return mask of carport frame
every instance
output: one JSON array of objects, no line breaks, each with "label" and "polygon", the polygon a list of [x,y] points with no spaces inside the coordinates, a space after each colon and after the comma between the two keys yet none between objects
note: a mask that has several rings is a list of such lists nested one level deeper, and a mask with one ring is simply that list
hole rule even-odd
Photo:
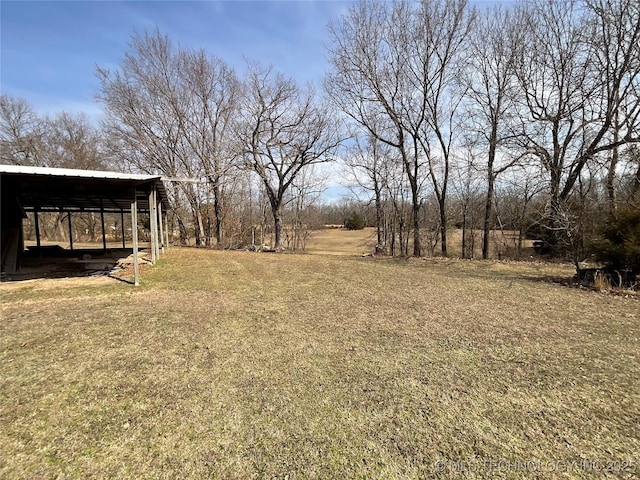
[{"label": "carport frame", "polygon": [[[132,224],[132,246],[134,262],[134,285],[139,285],[138,239],[137,224],[138,213],[148,213],[150,217],[151,260],[153,264],[168,245],[169,238],[166,220],[169,204],[166,190],[160,175],[130,174],[103,171],[7,165],[0,165],[0,189],[2,194],[3,214],[12,208],[16,212],[33,212],[36,226],[36,239],[39,247],[40,239],[38,212],[66,213],[70,216],[73,212],[101,213],[103,240],[103,248],[107,249],[103,218],[105,213],[119,213],[123,219],[126,212],[130,213]],[[6,222],[2,221],[3,234]],[[69,247],[73,249],[72,239]]]}]

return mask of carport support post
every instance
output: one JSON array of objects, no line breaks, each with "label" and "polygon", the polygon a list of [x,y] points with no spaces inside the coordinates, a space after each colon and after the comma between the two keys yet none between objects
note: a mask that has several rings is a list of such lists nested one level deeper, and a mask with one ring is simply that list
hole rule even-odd
[{"label": "carport support post", "polygon": [[126,248],[125,239],[125,231],[124,216],[124,212],[125,211],[121,210],[121,223],[122,243],[122,247],[123,249]]},{"label": "carport support post", "polygon": [[36,236],[36,242],[39,253],[40,255],[41,240],[40,236],[39,221],[38,210],[37,207],[34,211],[35,230]]},{"label": "carport support post", "polygon": [[168,222],[168,218],[166,213],[164,213],[164,217],[165,235],[165,244],[168,250],[169,246],[169,233]]},{"label": "carport support post", "polygon": [[137,219],[137,201],[136,192],[134,189],[133,196],[131,207],[131,216],[133,253],[134,273],[134,285],[137,286],[139,285],[139,275],[138,252],[138,242]]},{"label": "carport support post", "polygon": [[163,255],[164,253],[165,244],[164,241],[164,231],[163,218],[162,207],[161,202],[157,202],[157,212],[158,210],[157,216],[159,224],[159,242],[161,246],[161,251]]},{"label": "carport support post", "polygon": [[105,227],[104,210],[101,200],[100,210],[101,222],[102,234],[103,246],[103,250],[105,251],[107,250],[106,237]]},{"label": "carport support post", "polygon": [[157,221],[155,209],[154,192],[154,186],[149,192],[148,196],[149,214],[150,241],[151,257],[151,263],[155,265],[156,259],[156,254],[157,234],[156,221]]},{"label": "carport support post", "polygon": [[154,184],[153,195],[153,202],[154,200],[153,208],[154,212],[155,234],[156,259],[160,259],[160,247],[161,243],[160,230],[160,222],[158,213],[157,192],[155,185]]},{"label": "carport support post", "polygon": [[69,240],[70,250],[73,250],[73,233],[72,229],[71,212],[67,212],[68,226],[69,236]]},{"label": "carport support post", "polygon": [[153,207],[154,229],[155,257],[157,261],[160,257],[160,244],[159,229],[159,225],[157,205],[157,191],[154,183],[154,186],[152,191]]},{"label": "carport support post", "polygon": [[156,260],[160,258],[160,247],[159,224],[157,204],[157,191],[155,183],[152,190],[153,204],[154,231],[155,256]]}]

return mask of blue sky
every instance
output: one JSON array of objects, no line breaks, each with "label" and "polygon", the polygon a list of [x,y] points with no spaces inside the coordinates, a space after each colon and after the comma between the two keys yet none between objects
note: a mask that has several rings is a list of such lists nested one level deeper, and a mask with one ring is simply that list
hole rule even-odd
[{"label": "blue sky", "polygon": [[[329,40],[327,25],[330,20],[339,18],[353,2],[349,0],[207,1],[164,0],[142,1],[22,1],[0,0],[0,93],[23,98],[29,102],[38,114],[54,115],[59,112],[84,113],[97,125],[102,116],[102,106],[93,99],[100,85],[94,72],[97,66],[113,69],[118,67],[134,32],[152,31],[156,26],[175,43],[188,48],[202,48],[223,59],[241,73],[244,69],[246,59],[274,65],[276,69],[296,79],[300,84],[311,82],[319,88],[327,68],[326,47]],[[348,194],[345,188],[337,185],[334,172],[329,183],[333,185],[324,195],[325,199],[336,199]],[[475,5],[491,5],[496,0],[475,0]]]},{"label": "blue sky", "polygon": [[345,12],[351,2],[339,0],[305,1],[142,1],[130,2],[108,1],[2,1],[0,5],[0,84],[2,93],[24,98],[41,114],[54,114],[63,110],[74,113],[84,112],[94,121],[100,118],[101,106],[93,100],[99,84],[95,75],[96,66],[117,68],[133,33],[153,30],[156,26],[174,42],[184,47],[203,48],[228,62],[240,72],[244,69],[244,58],[274,65],[277,69],[301,82],[313,82],[319,87],[326,68],[327,23]]}]

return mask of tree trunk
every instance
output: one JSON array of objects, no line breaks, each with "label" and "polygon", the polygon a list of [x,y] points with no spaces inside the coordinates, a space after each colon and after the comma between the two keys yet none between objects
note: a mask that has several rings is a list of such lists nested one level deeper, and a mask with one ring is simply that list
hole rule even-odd
[{"label": "tree trunk", "polygon": [[467,207],[466,202],[463,208],[462,223],[462,236],[461,247],[462,253],[461,258],[466,259],[467,257],[467,246],[466,242],[467,232]]},{"label": "tree trunk", "polygon": [[[616,168],[618,163],[619,153],[618,155],[619,148],[616,146],[613,150],[611,160],[607,174],[606,181],[606,186],[608,197],[608,201],[609,213],[611,216],[615,215],[616,209],[616,192],[615,188]],[[619,142],[619,134],[616,120],[616,125],[614,129],[614,142]]]},{"label": "tree trunk", "polygon": [[96,241],[95,226],[95,217],[93,213],[89,213],[89,224],[88,226],[90,238],[91,243]]},{"label": "tree trunk", "polygon": [[274,249],[278,251],[281,247],[282,241],[282,221],[281,214],[279,206],[278,208],[273,208],[274,226],[274,234],[275,238],[274,243]]},{"label": "tree trunk", "polygon": [[180,244],[183,245],[187,245],[189,236],[185,225],[180,215],[176,215],[175,217],[177,221],[179,230],[180,238]]},{"label": "tree trunk", "polygon": [[68,233],[66,232],[64,227],[63,222],[66,217],[60,212],[57,216],[56,220],[57,228],[58,233],[57,234],[59,238],[63,241],[69,241],[68,237]]},{"label": "tree trunk", "polygon": [[391,237],[390,242],[390,253],[392,257],[396,255],[396,224],[395,219],[393,219],[390,226],[391,231],[390,234]]},{"label": "tree trunk", "polygon": [[383,215],[381,197],[380,189],[376,181],[374,184],[375,197],[376,219],[377,239],[377,243],[376,250],[383,245]]},{"label": "tree trunk", "polygon": [[489,253],[489,249],[491,225],[492,205],[493,205],[494,185],[495,177],[492,171],[492,166],[490,161],[488,180],[488,185],[486,197],[484,213],[483,232],[482,253],[482,257],[484,260],[488,259]]},{"label": "tree trunk", "polygon": [[606,186],[608,198],[608,207],[610,215],[614,215],[616,211],[616,203],[617,203],[615,187],[615,171],[618,161],[618,149],[615,147],[612,157],[606,179]]},{"label": "tree trunk", "polygon": [[633,199],[640,191],[640,161],[636,172],[634,180],[632,189],[631,196]]},{"label": "tree trunk", "polygon": [[442,256],[447,257],[447,219],[445,207],[444,202],[444,198],[443,201],[439,200],[440,218],[441,248]]},{"label": "tree trunk", "polygon": [[195,228],[196,246],[202,246],[202,240],[205,236],[204,227],[202,219],[202,215],[200,209],[194,206],[195,212],[194,218],[196,222]]},{"label": "tree trunk", "polygon": [[215,221],[215,231],[216,241],[218,245],[222,244],[223,235],[222,226],[222,201],[220,187],[220,178],[211,181],[212,185]]},{"label": "tree trunk", "polygon": [[420,202],[418,196],[418,189],[415,180],[411,182],[412,196],[412,203],[413,225],[414,238],[413,255],[415,257],[420,257],[422,252],[421,251],[420,226],[420,220],[419,216],[420,212]]}]

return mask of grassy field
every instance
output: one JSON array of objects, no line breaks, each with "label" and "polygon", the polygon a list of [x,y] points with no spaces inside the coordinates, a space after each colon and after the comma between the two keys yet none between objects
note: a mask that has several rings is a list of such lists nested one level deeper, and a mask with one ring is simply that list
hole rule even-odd
[{"label": "grassy field", "polygon": [[[376,245],[376,228],[368,227],[361,230],[351,231],[339,228],[329,228],[312,231],[306,246],[306,252],[335,255],[360,255],[373,253]],[[502,255],[507,258],[516,254],[517,233],[512,231],[491,231],[489,254],[490,258],[497,258]],[[452,257],[461,257],[462,229],[449,229],[448,234],[448,254]],[[474,258],[482,258],[482,231],[475,231]],[[533,254],[532,240],[524,240],[522,256],[527,257]],[[438,243],[434,252],[439,255],[441,248]],[[412,243],[410,243],[410,251],[412,251]],[[423,246],[426,252],[427,247]]]},{"label": "grassy field", "polygon": [[316,254],[339,255],[357,255],[370,254],[374,252],[376,241],[376,228],[369,227],[364,229],[351,231],[340,228],[329,228],[312,231],[305,250],[308,253]]},{"label": "grassy field", "polygon": [[[380,478],[450,478],[466,467],[465,478],[631,478],[640,460],[640,302],[634,298],[601,294],[545,281],[548,277],[571,276],[571,268],[536,264],[434,260],[401,260],[315,255],[289,255],[173,249],[154,267],[146,268],[139,288],[109,278],[41,280],[0,284],[2,304],[0,330],[0,478],[274,478],[287,479]],[[583,471],[609,466],[610,472]]]}]

